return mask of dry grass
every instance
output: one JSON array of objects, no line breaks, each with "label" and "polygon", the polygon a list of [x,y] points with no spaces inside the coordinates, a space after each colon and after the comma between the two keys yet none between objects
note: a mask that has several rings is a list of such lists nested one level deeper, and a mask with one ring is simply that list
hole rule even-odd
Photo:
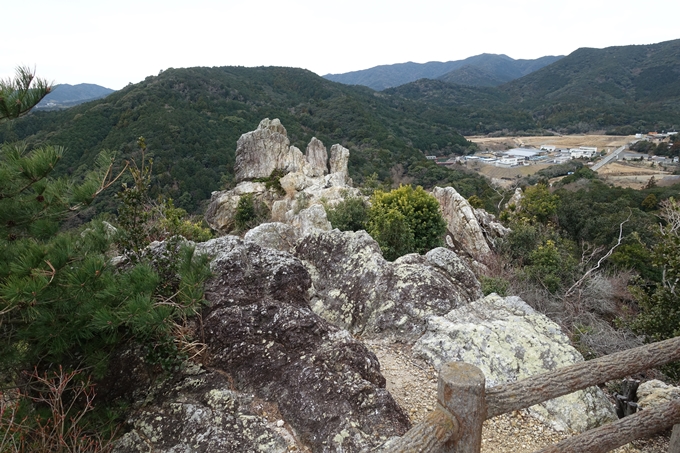
[{"label": "dry grass", "polygon": [[569,135],[565,136],[547,136],[525,137],[500,137],[470,136],[465,138],[477,144],[481,150],[504,150],[510,148],[526,146],[538,147],[544,144],[553,145],[559,148],[569,148],[583,146],[595,146],[600,149],[605,148],[610,148],[614,149],[635,140],[634,136],[581,135]]}]

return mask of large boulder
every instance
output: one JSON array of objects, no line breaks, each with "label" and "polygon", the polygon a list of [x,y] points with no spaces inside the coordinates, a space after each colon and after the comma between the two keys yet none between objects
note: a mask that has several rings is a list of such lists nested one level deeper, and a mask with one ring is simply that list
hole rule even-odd
[{"label": "large boulder", "polygon": [[376,356],[348,333],[315,314],[309,307],[308,299],[311,283],[309,273],[300,260],[290,255],[230,236],[226,236],[196,246],[197,253],[212,255],[211,268],[215,276],[207,283],[206,296],[210,304],[203,314],[202,333],[207,343],[210,366],[230,375],[236,390],[253,393],[257,397],[276,406],[282,419],[295,432],[296,438],[316,452],[364,451],[378,446],[390,437],[402,435],[409,427],[408,417],[387,392]]},{"label": "large boulder", "polygon": [[334,187],[346,187],[352,185],[352,181],[349,177],[348,170],[349,150],[338,144],[334,144],[331,148],[330,153],[331,154],[330,161],[330,174],[328,177],[328,184]]},{"label": "large boulder", "polygon": [[440,188],[442,187],[434,187],[433,194],[440,204],[443,217],[446,221],[448,231],[453,239],[453,243],[472,258],[477,261],[483,261],[485,256],[489,255],[491,250],[474,210],[467,200],[462,196],[452,187]]},{"label": "large boulder", "polygon": [[[478,366],[484,372],[487,387],[512,382],[578,362],[583,361],[583,357],[571,344],[568,337],[560,330],[559,326],[542,314],[538,313],[517,297],[502,298],[493,294],[467,305],[453,310],[444,316],[434,316],[428,319],[427,332],[414,344],[413,353],[425,359],[438,369],[446,362],[461,361]],[[595,386],[529,408],[532,415],[560,430],[585,431],[616,418],[613,407],[602,391]]]},{"label": "large boulder", "polygon": [[291,150],[290,143],[285,129],[278,119],[270,120],[268,118],[261,121],[256,130],[244,134],[239,138],[236,149],[234,170],[236,182],[257,178],[269,177],[275,169],[293,171],[299,170],[293,168],[302,158],[294,154],[297,149]]},{"label": "large boulder", "polygon": [[244,236],[245,242],[254,242],[260,246],[274,249],[286,252],[292,251],[298,239],[298,235],[296,229],[291,225],[279,222],[272,222],[262,224],[248,231]]},{"label": "large boulder", "polygon": [[443,248],[437,248],[422,256],[416,254],[406,255],[393,262],[389,262],[384,259],[377,243],[364,231],[355,232],[325,231],[317,230],[301,239],[295,249],[295,255],[305,263],[312,277],[311,305],[313,310],[332,323],[348,330],[352,333],[368,336],[385,336],[411,342],[418,338],[425,330],[427,316],[447,313],[452,309],[466,304],[481,297],[480,285],[473,273],[453,251]]}]

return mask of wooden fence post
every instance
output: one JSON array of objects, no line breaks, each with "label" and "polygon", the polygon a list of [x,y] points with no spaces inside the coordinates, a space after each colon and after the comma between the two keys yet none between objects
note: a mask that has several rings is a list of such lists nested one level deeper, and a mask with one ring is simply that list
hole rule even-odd
[{"label": "wooden fence post", "polygon": [[487,411],[485,397],[485,377],[481,370],[475,366],[461,362],[452,362],[442,366],[439,377],[438,386],[438,401],[451,414],[456,417],[459,426],[457,438],[447,444],[448,451],[454,451],[458,453],[479,453],[481,449],[482,424],[486,418]]}]

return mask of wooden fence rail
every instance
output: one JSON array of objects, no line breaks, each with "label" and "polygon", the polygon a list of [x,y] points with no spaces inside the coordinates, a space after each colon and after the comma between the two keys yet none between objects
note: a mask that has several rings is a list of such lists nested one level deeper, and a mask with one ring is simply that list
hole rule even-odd
[{"label": "wooden fence rail", "polygon": [[[482,421],[505,413],[526,408],[566,394],[674,361],[680,360],[680,337],[639,347],[586,362],[577,363],[555,371],[533,376],[524,380],[485,389],[485,379],[483,373],[475,366],[459,362],[446,364],[441,369],[438,383],[437,408],[426,420],[412,429],[401,438],[386,448],[384,452],[399,453],[415,452],[470,453],[479,453],[481,446]],[[637,438],[650,435],[675,425],[671,453],[680,453],[680,401],[675,401],[651,410],[647,410],[563,441],[540,452],[577,452],[586,453],[605,452],[626,444]]]}]

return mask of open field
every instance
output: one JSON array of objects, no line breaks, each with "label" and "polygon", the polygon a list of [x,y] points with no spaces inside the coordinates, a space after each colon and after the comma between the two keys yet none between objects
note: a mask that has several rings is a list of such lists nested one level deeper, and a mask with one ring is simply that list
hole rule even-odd
[{"label": "open field", "polygon": [[521,137],[500,137],[468,136],[467,139],[477,144],[481,150],[500,151],[512,148],[521,147],[539,147],[544,144],[553,145],[559,148],[569,148],[583,146],[595,146],[599,149],[614,149],[631,142],[635,140],[634,136],[583,135],[582,135],[567,135],[563,136],[543,136]]},{"label": "open field", "polygon": [[653,175],[659,186],[671,185],[680,182],[680,175],[673,175],[669,172],[663,171],[657,167],[652,167],[646,164],[614,162],[606,165],[597,172],[605,181],[616,186],[640,189],[644,187]]},{"label": "open field", "polygon": [[467,164],[469,168],[485,176],[494,180],[501,179],[517,179],[518,174],[521,177],[530,176],[540,170],[550,166],[550,164],[539,163],[527,166],[507,167],[498,167],[492,164],[477,163],[472,165]]}]

